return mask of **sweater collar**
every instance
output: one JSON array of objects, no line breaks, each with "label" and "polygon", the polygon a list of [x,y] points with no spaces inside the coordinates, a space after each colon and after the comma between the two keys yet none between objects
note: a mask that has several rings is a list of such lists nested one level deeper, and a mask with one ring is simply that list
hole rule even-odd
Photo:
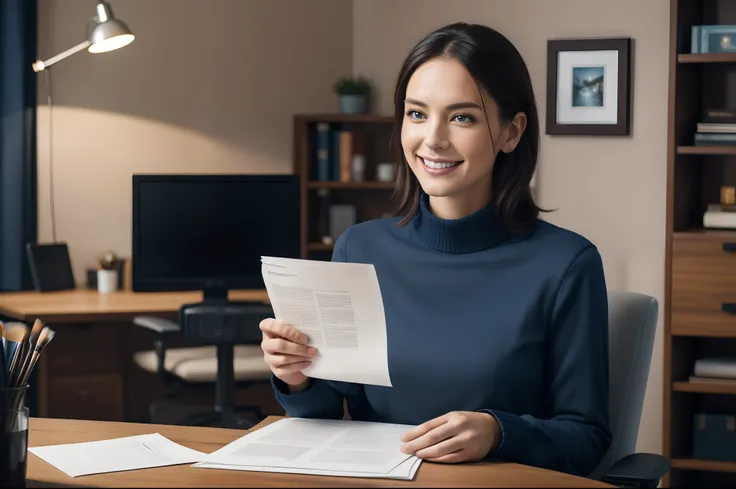
[{"label": "sweater collar", "polygon": [[429,208],[429,195],[421,191],[419,211],[415,217],[413,224],[416,231],[421,238],[430,248],[447,253],[471,253],[491,247],[505,239],[507,235],[502,225],[495,215],[495,207],[490,204],[467,216],[457,219],[443,219],[434,215]]}]

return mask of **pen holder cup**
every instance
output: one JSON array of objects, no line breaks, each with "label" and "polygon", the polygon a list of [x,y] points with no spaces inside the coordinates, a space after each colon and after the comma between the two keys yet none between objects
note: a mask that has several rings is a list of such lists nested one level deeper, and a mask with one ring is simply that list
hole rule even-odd
[{"label": "pen holder cup", "polygon": [[25,397],[28,386],[16,388],[0,388],[0,488],[24,488],[26,484],[28,441],[29,411],[25,404]]},{"label": "pen holder cup", "polygon": [[97,271],[97,278],[98,292],[101,294],[106,294],[111,293],[117,290],[118,276],[118,272],[115,270],[110,270],[102,269]]}]

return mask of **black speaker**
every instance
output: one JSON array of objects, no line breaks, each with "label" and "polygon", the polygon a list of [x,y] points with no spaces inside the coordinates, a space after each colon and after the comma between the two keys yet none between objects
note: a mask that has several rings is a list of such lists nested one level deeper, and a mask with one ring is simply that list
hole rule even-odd
[{"label": "black speaker", "polygon": [[28,243],[26,245],[30,268],[34,286],[37,291],[53,291],[74,289],[76,287],[71,265],[70,257],[66,243],[43,244],[33,243]]}]

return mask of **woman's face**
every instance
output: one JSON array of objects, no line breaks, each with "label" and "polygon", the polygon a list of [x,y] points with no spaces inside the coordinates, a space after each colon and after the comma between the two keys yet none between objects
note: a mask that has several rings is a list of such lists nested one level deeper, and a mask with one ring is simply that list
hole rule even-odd
[{"label": "woman's face", "polygon": [[492,172],[497,151],[508,150],[506,132],[501,127],[495,102],[484,91],[483,100],[474,80],[461,64],[449,57],[440,57],[431,60],[420,66],[411,77],[407,86],[401,136],[404,156],[423,189],[430,197],[433,207],[441,201],[452,202],[452,207],[472,211],[490,202]]}]

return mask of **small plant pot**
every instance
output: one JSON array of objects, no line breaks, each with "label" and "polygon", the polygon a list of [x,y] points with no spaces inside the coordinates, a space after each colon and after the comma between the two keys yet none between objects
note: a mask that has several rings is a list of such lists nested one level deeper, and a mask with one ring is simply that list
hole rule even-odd
[{"label": "small plant pot", "polygon": [[341,113],[348,114],[363,114],[367,113],[367,98],[363,95],[340,95],[339,100]]}]

